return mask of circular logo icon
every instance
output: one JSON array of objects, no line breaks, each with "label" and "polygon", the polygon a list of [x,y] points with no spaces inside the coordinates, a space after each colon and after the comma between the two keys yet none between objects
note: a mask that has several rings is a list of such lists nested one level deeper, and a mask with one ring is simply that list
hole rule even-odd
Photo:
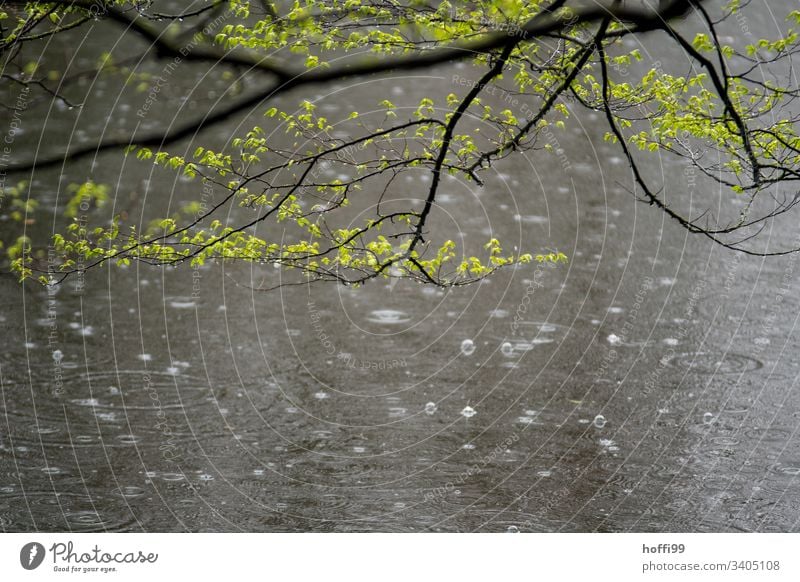
[{"label": "circular logo icon", "polygon": [[40,566],[45,557],[45,549],[42,544],[35,542],[30,542],[23,546],[20,552],[20,562],[23,568],[27,570],[33,570]]}]

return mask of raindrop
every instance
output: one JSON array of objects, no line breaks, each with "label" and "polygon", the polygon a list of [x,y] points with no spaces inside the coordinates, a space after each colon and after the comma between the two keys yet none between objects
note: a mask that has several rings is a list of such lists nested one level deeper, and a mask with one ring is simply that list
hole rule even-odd
[{"label": "raindrop", "polygon": [[386,324],[398,324],[407,323],[410,319],[405,312],[389,309],[379,309],[371,312],[368,320],[375,323]]},{"label": "raindrop", "polygon": [[461,411],[461,415],[465,417],[466,418],[470,418],[476,414],[476,412],[472,407],[468,406],[467,406]]},{"label": "raindrop", "polygon": [[165,481],[173,482],[174,481],[180,481],[184,479],[185,478],[183,474],[179,473],[164,473],[161,478]]},{"label": "raindrop", "polygon": [[464,355],[468,356],[472,355],[475,351],[475,345],[472,339],[464,339],[461,344],[461,351]]},{"label": "raindrop", "polygon": [[510,525],[507,529],[507,532],[510,533],[520,533],[520,531],[518,527],[514,525]]},{"label": "raindrop", "polygon": [[126,498],[139,497],[145,493],[143,489],[139,487],[135,486],[122,486],[114,490],[114,493],[119,496]]},{"label": "raindrop", "polygon": [[610,344],[615,345],[619,344],[622,341],[620,337],[613,333],[608,335],[607,340]]},{"label": "raindrop", "polygon": [[436,412],[437,408],[437,405],[433,402],[428,402],[425,406],[425,411],[428,415],[432,415]]},{"label": "raindrop", "polygon": [[65,514],[68,520],[71,524],[82,525],[87,525],[102,524],[103,521],[100,515],[94,511],[80,511]]},{"label": "raindrop", "polygon": [[513,352],[514,350],[512,344],[509,342],[504,342],[501,346],[501,352],[505,357],[509,357],[513,356]]},{"label": "raindrop", "polygon": [[57,362],[61,361],[63,358],[63,352],[60,350],[55,350],[52,354],[53,359],[56,363]]},{"label": "raindrop", "polygon": [[606,424],[607,420],[606,419],[603,415],[598,415],[594,418],[593,422],[594,426],[599,429],[603,428]]},{"label": "raindrop", "polygon": [[711,424],[714,420],[714,414],[710,412],[707,412],[703,414],[703,423],[707,425]]}]

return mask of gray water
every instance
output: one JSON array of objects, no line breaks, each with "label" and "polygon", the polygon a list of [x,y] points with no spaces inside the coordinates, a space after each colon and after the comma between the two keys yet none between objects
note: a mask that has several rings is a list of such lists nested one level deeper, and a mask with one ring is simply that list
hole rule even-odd
[{"label": "gray water", "polygon": [[[438,229],[477,243],[497,235],[508,247],[560,249],[570,257],[569,264],[551,268],[530,265],[498,275],[485,283],[447,292],[413,283],[376,281],[356,290],[332,284],[258,292],[251,287],[283,276],[270,265],[210,265],[198,270],[139,267],[90,270],[83,281],[69,279],[54,291],[0,277],[0,319],[5,333],[0,358],[0,524],[5,531],[789,531],[800,530],[798,396],[796,256],[767,260],[732,253],[686,232],[629,193],[631,178],[618,150],[604,141],[602,118],[583,111],[558,138],[563,158],[542,153],[513,157],[488,170],[484,189],[452,180],[441,190]],[[27,111],[13,152],[18,159],[97,136],[123,134],[139,121],[133,113],[146,98],[109,76],[86,82],[95,97],[77,110],[40,103]],[[198,195],[191,184],[110,151],[96,159],[34,174],[33,187],[46,210],[39,226],[48,231],[56,195],[66,184],[90,177],[113,185],[115,205],[137,220],[146,196],[148,217]],[[318,88],[329,116],[370,105],[381,92],[415,104],[424,93],[447,95],[453,74],[474,75],[472,69],[447,67],[405,80],[369,79],[369,87]],[[142,124],[154,127],[173,119],[181,96],[189,93],[187,117],[221,96],[230,83],[194,86],[202,71],[186,65],[170,83],[164,101]],[[675,160],[664,158],[648,166],[654,177],[665,176],[672,196],[707,196],[709,186]],[[428,179],[421,172],[404,178],[397,197],[419,193]],[[198,139],[214,142],[238,130],[241,118]],[[794,237],[793,225],[780,223],[764,236],[779,241]],[[775,28],[767,14],[751,30]],[[180,144],[171,151],[192,151],[195,144]]]}]

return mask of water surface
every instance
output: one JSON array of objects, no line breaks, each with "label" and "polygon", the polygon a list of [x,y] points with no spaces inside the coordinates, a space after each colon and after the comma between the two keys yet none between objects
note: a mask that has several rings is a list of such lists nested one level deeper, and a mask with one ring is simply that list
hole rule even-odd
[{"label": "water surface", "polygon": [[[572,260],[557,268],[526,266],[471,287],[447,292],[406,282],[375,281],[358,290],[332,285],[258,292],[251,286],[282,276],[269,265],[212,265],[198,269],[98,269],[53,291],[1,278],[0,427],[0,527],[10,531],[796,531],[800,519],[796,324],[799,305],[795,256],[766,260],[733,254],[685,232],[628,193],[632,178],[612,144],[604,143],[601,117],[583,112],[559,139],[565,160],[539,153],[494,164],[483,189],[453,180],[443,184],[437,227],[478,243],[498,234],[509,247],[561,249]],[[111,152],[92,161],[34,175],[34,187],[46,207],[67,183],[91,177],[113,184],[116,206],[136,218],[144,200],[152,217],[192,197],[192,185]],[[102,95],[79,110],[26,116],[16,155],[31,154],[44,133],[43,147],[130,129],[144,97],[101,77],[94,90]],[[454,68],[444,67],[419,78],[368,81],[369,87],[320,89],[329,115],[371,104],[370,95],[393,91],[394,100],[416,102],[425,91],[447,95]],[[188,110],[218,98],[226,86],[192,86],[200,72],[186,66],[167,91],[176,98],[192,90]],[[686,195],[687,168],[666,158],[650,167],[654,176],[666,176],[675,196]],[[143,122],[152,127],[173,119],[176,112],[165,103]],[[409,174],[398,197],[425,189],[426,175]],[[237,130],[239,119],[201,138],[212,141]],[[779,224],[767,236],[779,240],[792,236],[792,225]]]}]

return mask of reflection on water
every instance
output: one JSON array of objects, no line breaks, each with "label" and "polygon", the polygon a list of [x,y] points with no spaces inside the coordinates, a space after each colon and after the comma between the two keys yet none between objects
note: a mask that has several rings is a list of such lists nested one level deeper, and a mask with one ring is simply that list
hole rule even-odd
[{"label": "reflection on water", "polygon": [[[613,145],[603,141],[601,119],[586,114],[560,144],[572,162],[568,169],[546,157],[510,158],[490,170],[484,190],[454,188],[439,201],[463,236],[479,241],[498,232],[510,246],[561,249],[572,261],[555,269],[527,265],[478,285],[446,292],[407,282],[372,281],[358,291],[333,285],[255,293],[252,287],[281,275],[269,265],[215,265],[196,269],[155,270],[145,267],[90,271],[82,290],[68,279],[53,296],[34,286],[22,288],[8,278],[0,279],[0,316],[5,332],[0,368],[0,526],[3,530],[140,531],[661,531],[796,530],[800,525],[800,466],[795,325],[800,302],[794,286],[795,257],[763,261],[732,255],[686,234],[653,209],[639,205],[626,190],[631,178]],[[127,183],[160,186],[148,168],[128,163],[123,175]],[[97,167],[97,179],[116,181],[120,157],[109,153]],[[368,93],[362,88],[335,98],[370,106]],[[407,174],[404,188],[422,188],[429,176]],[[190,185],[168,183],[177,198],[191,196]],[[680,176],[683,168],[665,159],[664,175]],[[374,95],[398,85],[375,79]],[[778,304],[771,300],[780,281],[789,280]],[[322,108],[334,114],[340,108],[334,98]],[[58,175],[46,174],[40,183],[58,182]]]}]

